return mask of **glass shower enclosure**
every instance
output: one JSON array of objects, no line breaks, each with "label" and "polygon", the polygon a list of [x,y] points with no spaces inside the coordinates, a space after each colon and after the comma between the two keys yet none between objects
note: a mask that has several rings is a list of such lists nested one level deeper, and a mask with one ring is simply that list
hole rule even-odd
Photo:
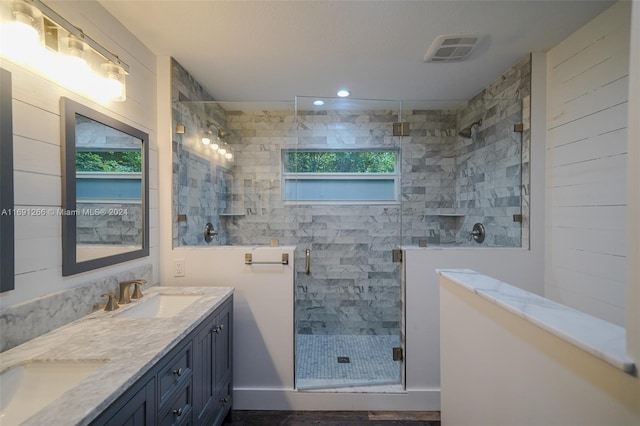
[{"label": "glass shower enclosure", "polygon": [[333,98],[296,97],[297,145],[283,152],[282,186],[283,202],[295,206],[297,228],[295,285],[296,357],[296,388],[311,389],[384,386],[385,391],[402,390],[403,358],[402,354],[403,294],[401,283],[401,263],[393,263],[392,250],[400,248],[402,231],[401,187],[402,169],[401,147],[403,136],[393,136],[393,124],[401,121],[400,102]]},{"label": "glass shower enclosure", "polygon": [[[173,247],[199,245],[268,246],[274,243],[295,247],[295,385],[298,390],[333,389],[348,391],[398,392],[404,390],[404,285],[401,263],[394,262],[393,251],[404,246],[435,247],[528,247],[528,195],[523,189],[528,181],[528,133],[522,131],[522,107],[521,100],[478,98],[467,101],[428,102],[299,97],[289,102],[175,102],[174,122],[185,125],[186,133],[177,135],[173,143]],[[481,244],[469,238],[475,223],[482,223],[487,235]],[[212,222],[217,239],[205,241],[202,227]],[[393,134],[399,123],[408,123],[400,128],[402,136]]]}]

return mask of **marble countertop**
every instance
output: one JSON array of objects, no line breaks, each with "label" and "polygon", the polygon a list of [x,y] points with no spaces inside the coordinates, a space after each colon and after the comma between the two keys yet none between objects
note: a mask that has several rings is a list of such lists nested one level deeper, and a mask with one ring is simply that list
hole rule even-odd
[{"label": "marble countertop", "polygon": [[[69,425],[85,425],[93,420],[112,403],[229,297],[233,294],[233,287],[167,287],[157,286],[146,289],[144,297],[110,312],[98,311],[0,354],[0,372],[23,363],[42,361],[106,361],[105,365],[84,379],[78,386],[74,387],[26,421],[24,425],[62,424]],[[164,318],[118,318],[117,315],[149,300],[156,294],[193,294],[202,296],[174,317]]]},{"label": "marble countertop", "polygon": [[457,269],[442,269],[437,272],[442,276],[542,328],[582,349],[629,374],[636,374],[635,364],[626,355],[626,332],[624,328],[587,314],[471,270]]}]

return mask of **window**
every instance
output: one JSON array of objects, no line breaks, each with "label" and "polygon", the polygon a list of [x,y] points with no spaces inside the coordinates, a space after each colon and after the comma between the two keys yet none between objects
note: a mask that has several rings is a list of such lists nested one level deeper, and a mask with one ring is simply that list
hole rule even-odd
[{"label": "window", "polygon": [[282,159],[283,201],[315,202],[386,203],[399,201],[399,180],[398,150],[283,150]]},{"label": "window", "polygon": [[141,179],[142,156],[140,150],[100,151],[85,151],[77,150],[76,155],[76,184],[77,198],[82,201],[97,200],[103,203],[116,203],[136,201],[140,201],[142,188]]}]

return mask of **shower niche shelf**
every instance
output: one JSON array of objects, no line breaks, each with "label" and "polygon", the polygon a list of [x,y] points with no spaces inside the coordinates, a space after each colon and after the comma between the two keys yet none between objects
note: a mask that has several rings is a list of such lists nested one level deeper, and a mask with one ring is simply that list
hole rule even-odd
[{"label": "shower niche shelf", "polygon": [[457,218],[466,216],[466,214],[456,210],[452,208],[444,208],[440,209],[434,208],[428,208],[425,216],[446,217]]}]

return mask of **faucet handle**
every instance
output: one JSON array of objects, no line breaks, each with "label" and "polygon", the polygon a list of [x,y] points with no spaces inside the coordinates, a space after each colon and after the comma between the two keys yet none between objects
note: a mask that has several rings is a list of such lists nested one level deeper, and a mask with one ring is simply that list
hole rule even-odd
[{"label": "faucet handle", "polygon": [[147,281],[142,279],[137,281],[133,283],[135,287],[133,292],[130,297],[132,299],[138,299],[143,297],[143,295],[141,291],[141,285]]},{"label": "faucet handle", "polygon": [[118,303],[115,300],[115,293],[106,293],[108,294],[103,294],[102,297],[108,296],[108,300],[105,306],[104,310],[107,311],[112,311],[118,309],[119,307]]}]

